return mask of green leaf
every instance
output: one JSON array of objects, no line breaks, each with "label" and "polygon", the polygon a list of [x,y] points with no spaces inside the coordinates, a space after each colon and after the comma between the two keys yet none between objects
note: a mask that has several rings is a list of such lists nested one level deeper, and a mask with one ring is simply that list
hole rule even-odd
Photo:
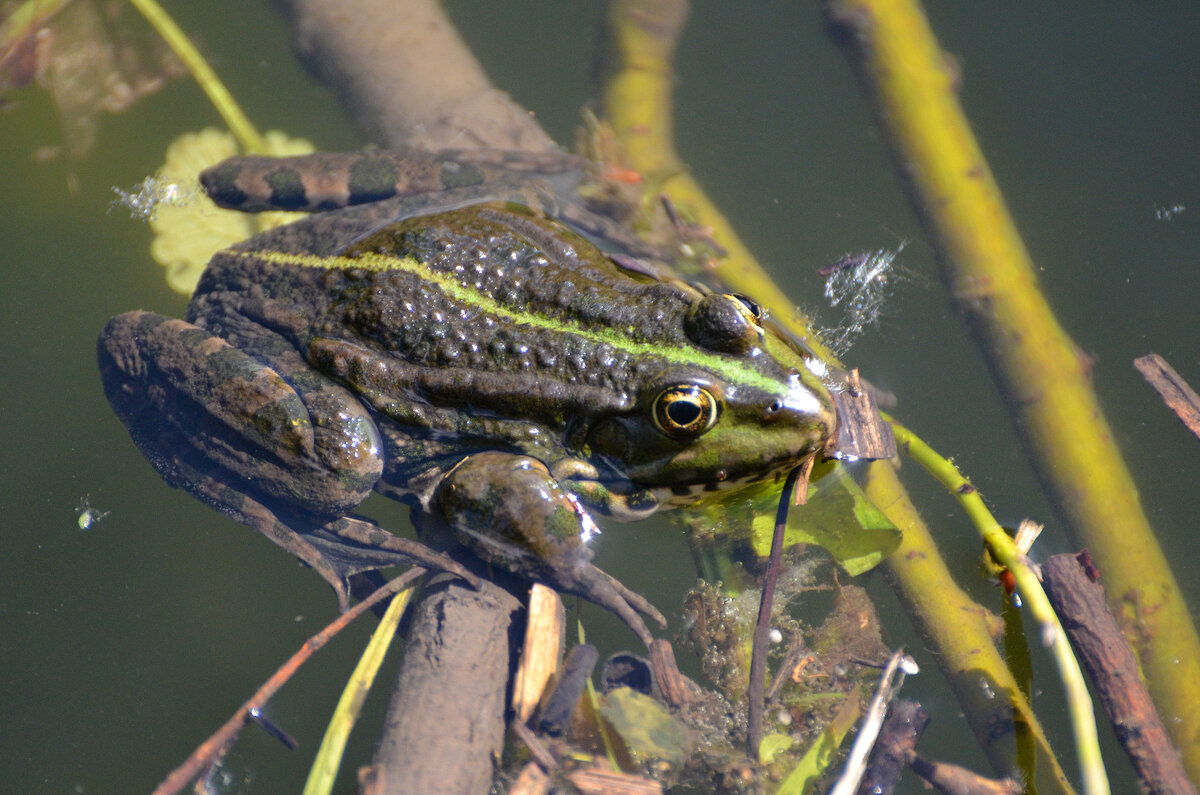
[{"label": "green leaf", "polygon": [[790,735],[773,733],[763,737],[759,744],[758,753],[760,764],[767,765],[772,763],[777,755],[791,747],[795,741]]},{"label": "green leaf", "polygon": [[697,741],[694,733],[674,717],[656,700],[625,687],[608,692],[600,706],[600,713],[612,725],[633,754],[640,760],[657,759],[680,765],[691,753]]},{"label": "green leaf", "polygon": [[796,766],[780,785],[775,795],[802,795],[809,786],[823,775],[835,758],[835,754],[861,713],[861,704],[855,694],[843,706],[833,720],[825,729],[821,736],[816,739]]},{"label": "green leaf", "polygon": [[[797,544],[814,544],[826,550],[852,576],[870,570],[896,549],[901,539],[900,532],[877,507],[873,505],[842,465],[836,462],[825,462],[815,467],[809,486],[807,504],[790,508],[785,535],[785,547]],[[750,498],[752,517],[751,542],[756,553],[764,557],[769,554],[774,527],[778,494],[762,493]]]}]

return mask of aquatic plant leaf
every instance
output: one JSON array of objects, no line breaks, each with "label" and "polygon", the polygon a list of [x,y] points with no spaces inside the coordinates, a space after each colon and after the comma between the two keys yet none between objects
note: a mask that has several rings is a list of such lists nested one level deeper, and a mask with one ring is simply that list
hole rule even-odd
[{"label": "aquatic plant leaf", "polygon": [[623,686],[607,693],[600,707],[600,712],[619,735],[636,758],[643,761],[651,759],[661,760],[677,765],[682,764],[691,753],[696,741],[694,733],[669,713],[659,701]]},{"label": "aquatic plant leaf", "polygon": [[789,735],[776,733],[765,735],[759,744],[758,753],[760,764],[767,765],[772,763],[777,755],[789,749],[795,742],[794,738]]},{"label": "aquatic plant leaf", "polygon": [[852,691],[851,696],[818,739],[814,741],[789,775],[783,780],[775,795],[803,795],[807,787],[823,775],[834,760],[836,752],[861,714],[861,704],[856,691]]},{"label": "aquatic plant leaf", "polygon": [[[875,567],[900,544],[900,532],[878,508],[874,506],[842,466],[832,461],[816,466],[809,488],[807,505],[793,507],[789,512],[784,543],[786,547],[796,544],[814,544],[828,551],[844,570],[854,576]],[[751,541],[755,552],[764,557],[769,555],[775,520],[775,505],[768,494],[753,498],[756,507],[752,521]]]},{"label": "aquatic plant leaf", "polygon": [[[122,193],[125,205],[137,204],[139,213],[146,215],[156,236],[151,246],[151,256],[166,269],[166,280],[172,289],[185,295],[191,295],[210,258],[218,251],[268,229],[304,217],[304,213],[272,212],[252,215],[218,208],[203,194],[198,181],[199,172],[227,158],[241,153],[231,133],[214,128],[208,128],[197,133],[185,133],[174,140],[168,148],[164,163],[155,177],[143,184],[159,194],[168,191],[176,198],[157,199],[153,194],[139,202],[137,197]],[[315,147],[306,139],[292,139],[277,130],[265,133],[266,155],[282,156],[312,153]]]}]

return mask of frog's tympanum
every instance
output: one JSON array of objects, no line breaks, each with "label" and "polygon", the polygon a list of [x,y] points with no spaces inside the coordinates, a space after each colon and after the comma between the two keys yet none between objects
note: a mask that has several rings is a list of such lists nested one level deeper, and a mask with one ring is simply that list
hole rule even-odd
[{"label": "frog's tympanum", "polygon": [[[481,201],[480,185],[502,183],[516,171],[505,159],[375,154],[276,161],[245,159],[224,163],[202,177],[211,195],[241,209],[330,207],[365,200],[370,204],[325,212],[255,237],[213,256],[182,321],[142,311],[116,316],[100,335],[99,356],[107,396],[141,449],[166,479],[269,537],[321,573],[345,606],[350,575],[404,561],[463,572],[451,559],[352,514],[373,489],[411,504],[419,525],[442,527],[488,563],[582,596],[620,615],[646,643],[651,637],[638,613],[663,621],[652,605],[591,564],[587,541],[596,529],[588,512],[631,520],[723,490],[778,476],[820,449],[835,430],[835,407],[811,357],[767,322],[754,302],[665,278],[623,256],[608,256],[571,227],[515,202]],[[450,187],[432,206],[389,195]]]}]

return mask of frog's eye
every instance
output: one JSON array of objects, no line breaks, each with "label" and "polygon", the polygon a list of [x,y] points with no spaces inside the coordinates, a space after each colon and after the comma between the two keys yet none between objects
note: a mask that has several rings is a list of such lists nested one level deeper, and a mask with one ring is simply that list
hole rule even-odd
[{"label": "frog's eye", "polygon": [[756,325],[762,326],[767,318],[767,312],[765,308],[752,299],[742,294],[736,293],[725,296],[739,304],[747,315],[749,320]]},{"label": "frog's eye", "polygon": [[766,315],[760,306],[744,296],[712,293],[705,296],[692,307],[685,321],[685,331],[694,342],[708,349],[728,353],[743,353],[760,344],[764,335],[762,323]]},{"label": "frog's eye", "polygon": [[657,395],[653,402],[651,412],[655,426],[666,435],[676,440],[687,440],[697,438],[709,430],[716,424],[720,411],[720,403],[714,395],[702,387],[692,384],[686,384],[667,388]]}]

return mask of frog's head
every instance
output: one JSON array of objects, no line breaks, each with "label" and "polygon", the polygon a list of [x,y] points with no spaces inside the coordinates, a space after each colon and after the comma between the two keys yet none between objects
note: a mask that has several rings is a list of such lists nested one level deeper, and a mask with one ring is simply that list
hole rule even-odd
[{"label": "frog's head", "polygon": [[[683,321],[690,345],[663,351],[663,368],[640,385],[634,412],[600,418],[588,430],[587,442],[592,454],[616,465],[628,482],[632,495],[654,494],[653,505],[682,504],[783,473],[823,447],[836,430],[835,401],[823,381],[823,364],[782,331],[766,321],[760,308],[741,296],[711,294],[698,298]],[[605,507],[614,514],[637,515],[640,506],[624,503],[614,488]]]}]

